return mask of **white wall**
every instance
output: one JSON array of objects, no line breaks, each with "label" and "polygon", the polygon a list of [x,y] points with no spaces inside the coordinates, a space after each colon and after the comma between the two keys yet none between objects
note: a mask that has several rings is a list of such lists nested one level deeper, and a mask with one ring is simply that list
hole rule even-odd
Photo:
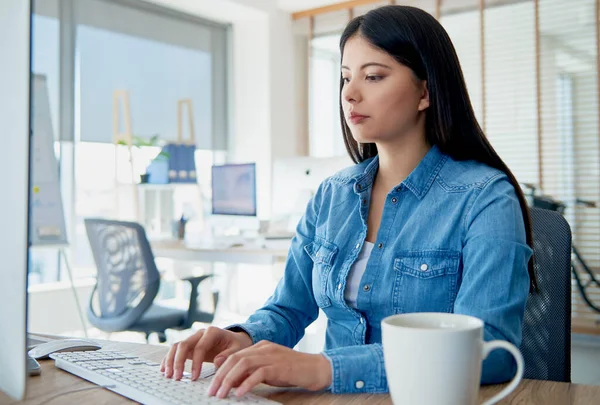
[{"label": "white wall", "polygon": [[269,41],[269,34],[268,17],[264,15],[256,19],[240,21],[233,24],[233,47],[232,54],[234,70],[233,75],[233,129],[230,134],[229,145],[229,161],[234,162],[249,162],[253,161],[257,163],[257,189],[258,211],[259,218],[268,216],[270,205],[268,196],[270,188],[271,125],[271,112],[269,50],[267,45]]},{"label": "white wall", "polygon": [[297,106],[297,94],[294,82],[297,68],[295,60],[294,41],[290,15],[275,9],[258,17],[233,22],[233,98],[233,130],[229,141],[230,149],[230,160],[238,162],[257,161],[258,217],[265,218],[270,217],[271,199],[271,171],[274,158],[298,155],[300,130],[299,126],[301,109]]}]

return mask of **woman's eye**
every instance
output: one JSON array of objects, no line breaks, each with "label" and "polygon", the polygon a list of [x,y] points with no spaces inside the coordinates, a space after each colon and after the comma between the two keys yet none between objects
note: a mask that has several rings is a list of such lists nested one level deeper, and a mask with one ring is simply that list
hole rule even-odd
[{"label": "woman's eye", "polygon": [[378,81],[382,79],[382,76],[376,75],[368,75],[366,78],[366,80],[371,81]]},{"label": "woman's eye", "polygon": [[346,77],[342,77],[342,78],[343,83],[347,83],[351,80],[350,79]]}]

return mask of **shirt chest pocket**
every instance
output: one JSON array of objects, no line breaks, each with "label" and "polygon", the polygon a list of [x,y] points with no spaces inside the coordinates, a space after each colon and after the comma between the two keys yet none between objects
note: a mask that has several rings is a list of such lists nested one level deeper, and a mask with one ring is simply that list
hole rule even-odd
[{"label": "shirt chest pocket", "polygon": [[338,251],[337,246],[330,242],[320,239],[312,242],[303,248],[311,258],[313,262],[312,281],[313,291],[317,305],[321,308],[325,308],[331,306],[331,301],[327,294],[328,282],[335,257]]},{"label": "shirt chest pocket", "polygon": [[422,251],[411,251],[399,252],[394,261],[394,283],[393,304],[395,313],[424,312],[452,312],[457,290],[460,256],[460,252],[443,250],[424,250]]}]

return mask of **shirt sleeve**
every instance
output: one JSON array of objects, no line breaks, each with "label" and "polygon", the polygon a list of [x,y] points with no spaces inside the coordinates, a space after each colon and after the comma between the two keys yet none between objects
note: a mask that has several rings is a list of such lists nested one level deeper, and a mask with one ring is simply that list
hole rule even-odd
[{"label": "shirt sleeve", "polygon": [[[465,236],[463,250],[463,270],[462,279],[454,307],[454,313],[470,315],[481,319],[485,322],[484,340],[505,340],[519,347],[522,339],[522,325],[530,282],[528,271],[528,263],[533,252],[526,242],[525,226],[519,202],[515,190],[505,174],[499,174],[483,185],[473,199],[468,213],[465,219]],[[495,350],[483,361],[481,383],[485,384],[500,383],[510,380],[515,375],[516,363],[510,353],[504,350]]]},{"label": "shirt sleeve", "polygon": [[304,215],[297,225],[295,236],[292,240],[285,266],[283,278],[279,282],[274,293],[267,301],[264,306],[251,315],[245,323],[232,325],[226,329],[246,332],[251,338],[253,343],[266,340],[292,348],[297,344],[304,335],[306,327],[318,317],[318,307],[316,303],[312,287],[312,274],[313,262],[304,249],[309,243],[313,242],[319,209],[324,189],[328,186],[325,180],[320,186],[308,205]]},{"label": "shirt sleeve", "polygon": [[330,361],[332,368],[332,383],[329,388],[331,392],[336,394],[347,393],[383,393],[388,392],[388,387],[384,363],[382,345],[380,343],[363,345],[349,346],[326,350],[322,354]]}]

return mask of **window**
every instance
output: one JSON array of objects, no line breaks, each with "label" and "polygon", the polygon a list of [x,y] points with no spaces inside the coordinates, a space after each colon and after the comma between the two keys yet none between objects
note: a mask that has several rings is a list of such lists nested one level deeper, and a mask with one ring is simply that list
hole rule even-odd
[{"label": "window", "polygon": [[[178,100],[192,99],[191,115],[195,125],[196,155],[199,182],[210,178],[210,166],[213,161],[222,161],[227,146],[228,130],[227,118],[228,26],[135,0],[42,0],[34,3],[33,42],[33,71],[47,75],[57,155],[60,161],[62,191],[70,243],[69,256],[75,277],[94,276],[95,270],[82,218],[93,216],[132,220],[136,209],[123,201],[132,201],[133,190],[150,159],[157,154],[157,147],[133,148],[133,172],[130,166],[129,155],[126,147],[114,145],[113,96],[116,90],[128,91],[133,136],[147,137],[158,134],[163,141],[178,141],[177,112]],[[31,254],[32,283],[57,281],[67,275],[60,268],[57,252],[52,250],[38,251],[34,249]],[[199,213],[202,208],[198,193],[177,189],[173,194],[174,219],[183,209],[190,215]],[[183,129],[184,137],[190,136],[187,124]],[[210,183],[201,186],[205,192]],[[124,109],[120,108],[121,123]]]},{"label": "window", "polygon": [[315,38],[312,42],[312,51],[310,67],[310,116],[310,125],[309,129],[310,139],[310,156],[321,157],[339,156],[346,153],[339,119],[339,82],[340,74],[339,35],[332,35]]},{"label": "window", "polygon": [[[132,135],[145,138],[157,135],[164,142],[178,140],[178,100],[192,99],[196,143],[201,159],[197,159],[197,168],[200,176],[209,171],[213,149],[226,149],[225,97],[217,93],[225,91],[225,45],[226,27],[207,22],[203,23],[175,13],[143,7],[130,1],[110,2],[99,0],[86,0],[77,7],[77,45],[75,58],[77,125],[75,132],[75,245],[73,250],[75,266],[81,269],[78,275],[83,276],[93,271],[94,265],[87,241],[83,219],[91,216],[136,220],[141,215],[139,203],[137,209],[133,201],[145,201],[145,191],[133,186],[159,149],[155,147],[133,148],[131,163],[128,150],[125,146],[114,146],[113,139],[115,132],[115,91],[127,91],[130,105],[118,104],[118,133],[126,131],[124,114],[129,111]],[[198,214],[201,204],[198,191],[178,187],[174,193],[164,195],[174,199],[169,206],[173,205],[172,220],[179,217],[184,205],[187,213]],[[184,118],[183,136],[187,139],[189,135],[188,120]],[[152,236],[154,226],[146,223],[148,235]],[[160,222],[169,222],[169,218],[161,218]]]}]

